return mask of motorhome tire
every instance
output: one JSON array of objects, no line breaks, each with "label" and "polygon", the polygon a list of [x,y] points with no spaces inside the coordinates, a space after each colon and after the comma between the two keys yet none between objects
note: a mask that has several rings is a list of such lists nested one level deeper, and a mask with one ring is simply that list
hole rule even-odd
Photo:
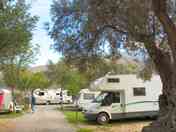
[{"label": "motorhome tire", "polygon": [[100,125],[104,125],[108,123],[109,122],[109,118],[108,114],[103,112],[104,113],[99,113],[97,117],[97,121]]}]

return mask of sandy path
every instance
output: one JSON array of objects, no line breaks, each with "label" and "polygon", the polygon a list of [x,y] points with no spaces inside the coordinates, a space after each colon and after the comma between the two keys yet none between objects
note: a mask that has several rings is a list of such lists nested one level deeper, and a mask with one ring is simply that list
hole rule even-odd
[{"label": "sandy path", "polygon": [[36,112],[32,114],[33,113],[29,113],[20,118],[15,119],[7,123],[11,126],[5,131],[1,129],[0,132],[75,132],[75,129],[70,126],[65,119],[63,114],[60,112],[56,110],[57,106],[38,106]]}]

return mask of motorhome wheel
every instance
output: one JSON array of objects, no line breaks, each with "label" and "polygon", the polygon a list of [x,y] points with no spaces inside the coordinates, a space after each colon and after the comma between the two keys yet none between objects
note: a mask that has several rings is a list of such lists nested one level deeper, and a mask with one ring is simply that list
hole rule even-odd
[{"label": "motorhome wheel", "polygon": [[105,113],[101,113],[99,114],[98,114],[97,118],[97,122],[102,125],[107,124],[109,121],[109,116]]}]

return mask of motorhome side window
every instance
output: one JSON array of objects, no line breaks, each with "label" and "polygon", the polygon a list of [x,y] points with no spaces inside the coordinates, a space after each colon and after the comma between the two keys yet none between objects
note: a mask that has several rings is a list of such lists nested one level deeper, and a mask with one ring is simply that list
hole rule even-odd
[{"label": "motorhome side window", "polygon": [[113,98],[113,103],[120,103],[120,93],[118,92],[116,93],[114,93]]},{"label": "motorhome side window", "polygon": [[108,83],[119,83],[120,81],[120,79],[118,78],[109,78],[107,79]]},{"label": "motorhome side window", "polygon": [[145,87],[135,87],[137,88],[133,88],[133,95],[136,96],[146,96],[146,92]]}]

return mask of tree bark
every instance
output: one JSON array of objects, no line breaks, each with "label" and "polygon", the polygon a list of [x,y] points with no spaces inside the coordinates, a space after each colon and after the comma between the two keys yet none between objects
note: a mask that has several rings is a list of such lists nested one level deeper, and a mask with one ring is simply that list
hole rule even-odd
[{"label": "tree bark", "polygon": [[161,78],[161,80],[163,84],[163,92],[161,96],[160,94],[159,101],[159,108],[160,106],[159,112],[159,116],[157,120],[152,123],[148,126],[143,128],[142,132],[176,132],[176,71],[174,67],[176,66],[176,38],[175,36],[176,32],[176,28],[170,17],[168,16],[167,11],[166,5],[167,0],[153,0],[153,9],[156,15],[163,26],[164,30],[166,33],[168,37],[168,44],[170,48],[170,52],[166,53],[160,50],[156,47],[152,45],[153,47],[147,45],[146,47],[149,53],[155,64]]},{"label": "tree bark", "polygon": [[[159,108],[160,106],[159,112],[159,116],[157,120],[150,124],[150,126],[144,127],[142,131],[143,132],[176,132],[176,82],[176,75],[174,71],[174,69],[171,62],[171,56],[169,52],[165,52],[155,46],[154,41],[152,45],[152,40],[149,45],[149,43],[146,43],[145,45],[146,49],[147,49],[150,56],[154,62],[162,81],[163,85],[162,95],[160,95],[159,100]],[[148,38],[145,40],[149,40]]]}]

